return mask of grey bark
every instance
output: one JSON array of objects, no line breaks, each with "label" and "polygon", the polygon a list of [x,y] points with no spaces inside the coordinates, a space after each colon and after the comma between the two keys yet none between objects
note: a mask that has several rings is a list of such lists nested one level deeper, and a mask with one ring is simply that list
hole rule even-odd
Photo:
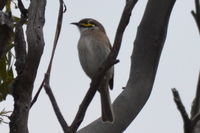
[{"label": "grey bark", "polygon": [[138,28],[137,35],[136,39],[135,39],[133,52],[131,58],[131,68],[128,82],[126,86],[124,91],[117,97],[113,104],[113,106],[115,117],[115,121],[112,125],[107,123],[102,123],[100,118],[98,119],[87,126],[79,130],[78,133],[120,133],[124,131],[136,117],[143,107],[148,99],[150,95],[154,81],[161,53],[165,40],[167,32],[168,23],[171,11],[176,0],[164,0],[160,1],[156,0],[149,0],[142,20]]},{"label": "grey bark", "polygon": [[26,48],[26,43],[24,37],[24,33],[22,25],[22,22],[18,22],[15,29],[16,29],[15,32],[15,39],[14,43],[15,47],[13,48],[15,48],[15,52],[16,62],[15,61],[16,71],[19,76],[22,72],[23,72],[25,64],[26,56],[27,55]]},{"label": "grey bark", "polygon": [[[193,102],[191,112],[191,119],[195,117],[197,115],[199,115],[200,111],[200,72],[199,75],[197,86],[196,95]],[[194,131],[191,133],[199,133],[200,131],[200,121],[199,119],[197,123],[195,123],[195,124],[192,130]]]},{"label": "grey bark", "polygon": [[29,9],[29,14],[26,34],[27,34],[28,49],[28,53],[26,59],[24,69],[22,73],[18,75],[14,83],[13,88],[14,106],[14,110],[10,118],[10,133],[28,133],[28,122],[29,110],[31,102],[33,86],[37,71],[40,61],[41,56],[43,52],[44,44],[43,31],[43,27],[45,20],[44,16],[46,3],[46,0],[31,0],[31,3]]},{"label": "grey bark", "polygon": [[[199,75],[197,86],[196,95],[193,101],[191,109],[191,115],[189,119],[188,114],[184,116],[185,115],[182,115],[184,127],[184,133],[199,133],[200,131],[200,72]],[[200,33],[200,1],[198,0],[194,0],[195,4],[195,10],[192,10],[191,13],[194,18],[195,21],[197,25],[197,27]],[[180,113],[184,112],[184,110],[180,109],[179,108]],[[180,99],[179,101],[181,101]]]},{"label": "grey bark", "polygon": [[6,46],[8,43],[12,34],[13,27],[13,23],[11,17],[7,14],[1,11],[0,12],[0,60],[1,58],[1,57],[5,54]]},{"label": "grey bark", "polygon": [[192,133],[199,133],[200,131],[200,122],[199,120],[194,128]]},{"label": "grey bark", "polygon": [[[193,102],[191,112],[191,119],[195,118],[196,116],[200,115],[200,72],[199,74],[198,82],[197,84],[197,88],[196,95]],[[197,27],[199,31],[200,34],[200,1],[198,0],[194,0],[195,4],[195,11],[193,10],[191,11],[191,15],[192,14],[197,25]],[[198,120],[196,121],[195,121],[193,129],[193,133],[199,133],[200,131],[200,118],[199,118],[195,120]]]}]

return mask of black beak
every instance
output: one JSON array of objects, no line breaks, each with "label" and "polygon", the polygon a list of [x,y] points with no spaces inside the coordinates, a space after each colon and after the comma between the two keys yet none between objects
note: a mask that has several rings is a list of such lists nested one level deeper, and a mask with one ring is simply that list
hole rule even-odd
[{"label": "black beak", "polygon": [[79,26],[79,23],[75,22],[71,23],[72,24],[78,26]]}]

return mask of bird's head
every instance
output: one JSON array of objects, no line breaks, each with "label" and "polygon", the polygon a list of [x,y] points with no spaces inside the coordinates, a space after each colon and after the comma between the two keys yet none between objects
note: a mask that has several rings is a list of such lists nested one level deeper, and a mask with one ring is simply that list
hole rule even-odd
[{"label": "bird's head", "polygon": [[91,18],[86,18],[81,20],[78,22],[76,22],[70,23],[77,26],[81,33],[88,30],[99,30],[105,33],[105,30],[101,23],[96,20],[95,20]]}]

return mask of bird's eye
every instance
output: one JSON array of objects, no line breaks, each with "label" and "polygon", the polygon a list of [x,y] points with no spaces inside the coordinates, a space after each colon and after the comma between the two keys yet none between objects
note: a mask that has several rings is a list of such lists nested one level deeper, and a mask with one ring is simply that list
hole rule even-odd
[{"label": "bird's eye", "polygon": [[81,23],[81,26],[86,27],[91,27],[96,26],[94,24],[90,23]]}]

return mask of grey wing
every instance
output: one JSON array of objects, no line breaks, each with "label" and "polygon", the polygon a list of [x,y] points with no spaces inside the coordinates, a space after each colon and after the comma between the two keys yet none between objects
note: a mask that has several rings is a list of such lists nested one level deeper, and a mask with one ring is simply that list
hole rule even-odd
[{"label": "grey wing", "polygon": [[113,68],[113,72],[112,77],[109,81],[109,85],[111,90],[113,89],[114,81],[114,66]]},{"label": "grey wing", "polygon": [[[99,68],[101,64],[102,66],[102,64],[106,59],[110,53],[111,49],[111,46],[109,40],[108,40],[104,43],[106,44],[99,44],[95,47],[99,47],[95,49],[99,49],[95,52],[97,52],[97,55],[102,55],[101,57],[97,57],[97,60],[99,64],[100,62],[99,66]],[[109,79],[109,85],[111,90],[113,89],[114,81],[114,66],[110,68],[106,74]],[[101,43],[103,42],[98,42]],[[102,57],[103,55],[103,59]]]}]

